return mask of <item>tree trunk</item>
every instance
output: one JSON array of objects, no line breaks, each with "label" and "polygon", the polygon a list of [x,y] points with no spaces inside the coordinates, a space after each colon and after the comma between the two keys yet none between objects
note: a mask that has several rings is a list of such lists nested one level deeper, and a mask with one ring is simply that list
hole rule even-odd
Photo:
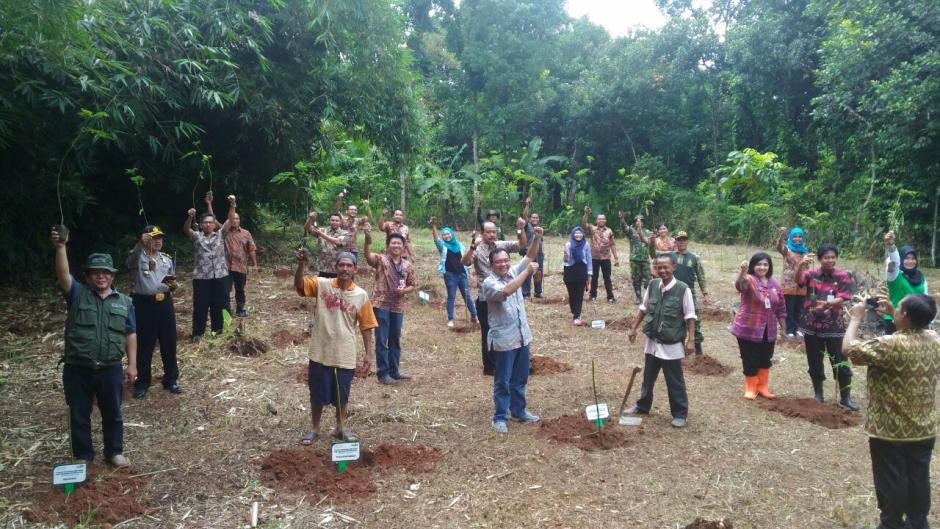
[{"label": "tree trunk", "polygon": [[933,221],[931,239],[931,261],[933,266],[937,268],[936,251],[936,235],[938,220],[938,203],[940,203],[940,188],[938,188],[935,193],[933,217]]},{"label": "tree trunk", "polygon": [[874,192],[876,181],[876,170],[875,149],[874,138],[871,144],[871,178],[869,191],[860,209],[855,222],[854,231],[857,235],[859,232],[861,220],[872,197]]},{"label": "tree trunk", "polygon": [[475,128],[472,135],[472,151],[474,171],[473,186],[473,206],[472,211],[473,215],[471,221],[471,226],[476,226],[476,219],[478,219],[478,197],[479,191],[478,187],[479,173],[478,138],[480,133]]},{"label": "tree trunk", "polygon": [[567,203],[573,206],[574,204],[578,182],[578,178],[577,174],[578,170],[577,153],[578,150],[577,145],[577,140],[576,138],[569,161],[570,162],[569,169],[569,176],[571,180],[571,185],[568,191]]},{"label": "tree trunk", "polygon": [[404,167],[400,169],[400,208],[404,214],[406,208],[406,183],[408,170]]}]

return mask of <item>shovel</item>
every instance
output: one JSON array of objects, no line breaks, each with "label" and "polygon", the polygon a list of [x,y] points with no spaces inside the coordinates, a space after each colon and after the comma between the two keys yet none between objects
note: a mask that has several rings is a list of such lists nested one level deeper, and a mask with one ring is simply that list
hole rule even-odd
[{"label": "shovel", "polygon": [[641,368],[635,366],[632,369],[629,382],[620,407],[618,424],[624,426],[630,425],[635,426],[641,423],[642,419],[638,417],[624,417],[624,411],[637,374],[641,371]]}]

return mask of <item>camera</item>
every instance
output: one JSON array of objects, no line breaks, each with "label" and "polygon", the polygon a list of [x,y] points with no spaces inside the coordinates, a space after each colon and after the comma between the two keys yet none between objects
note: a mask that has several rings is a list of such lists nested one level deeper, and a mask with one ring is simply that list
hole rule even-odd
[{"label": "camera", "polygon": [[866,298],[865,302],[867,310],[877,310],[880,298],[876,296]]}]

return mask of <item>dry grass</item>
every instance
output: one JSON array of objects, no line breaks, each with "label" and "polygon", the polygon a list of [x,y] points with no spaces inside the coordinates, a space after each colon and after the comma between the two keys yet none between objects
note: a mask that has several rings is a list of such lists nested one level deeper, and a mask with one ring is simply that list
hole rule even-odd
[{"label": "dry grass", "polygon": [[[424,445],[442,450],[442,457],[430,474],[392,473],[376,478],[377,493],[365,503],[341,504],[326,495],[314,502],[301,494],[268,489],[261,480],[260,461],[272,451],[294,447],[309,423],[308,393],[297,377],[306,362],[305,345],[271,348],[261,357],[227,355],[223,339],[192,345],[180,343],[183,396],[173,396],[155,386],[144,400],[124,402],[126,452],[136,473],[149,474],[146,495],[154,509],[120,527],[247,527],[251,502],[261,502],[261,527],[579,527],[684,527],[697,517],[732,520],[735,528],[823,528],[874,525],[877,515],[865,435],[860,427],[832,430],[770,412],[742,398],[737,347],[724,321],[705,320],[706,353],[736,370],[726,378],[687,374],[691,423],[684,431],[670,428],[665,387],[660,379],[651,416],[643,422],[643,435],[624,448],[591,452],[535,438],[536,427],[511,424],[508,437],[490,431],[491,379],[481,375],[478,334],[446,332],[444,310],[438,303],[422,307],[412,300],[405,318],[403,368],[416,378],[396,387],[381,386],[373,377],[353,384],[350,425],[368,447],[388,443]],[[37,505],[50,486],[50,466],[68,458],[64,401],[56,362],[61,353],[64,305],[50,292],[24,299],[9,291],[4,293],[0,409],[0,523],[19,528],[23,509]],[[590,400],[590,365],[596,361],[599,396],[616,411],[632,365],[642,365],[641,345],[629,345],[623,328],[599,330],[571,327],[567,305],[543,303],[528,305],[534,336],[533,351],[574,366],[569,372],[531,378],[527,391],[531,410],[547,419],[578,413]],[[250,281],[247,335],[269,341],[273,331],[303,332],[308,321],[288,281],[267,273]],[[703,258],[716,304],[729,308],[735,299],[731,282],[738,265],[754,248],[693,245]],[[771,387],[780,395],[805,398],[811,392],[801,349],[791,346],[778,348]],[[625,266],[614,269],[618,304],[587,303],[583,318],[613,321],[635,314]],[[435,271],[436,259],[425,253],[418,264],[419,284],[443,289]],[[547,241],[548,272],[558,272],[561,238]],[[546,298],[564,296],[560,275],[546,276]],[[864,387],[864,369],[856,369],[858,387]],[[181,307],[189,303],[188,287],[179,297]],[[178,324],[188,331],[190,315],[184,314]],[[467,311],[460,309],[459,325],[467,325]],[[26,322],[23,310],[38,312]]]}]

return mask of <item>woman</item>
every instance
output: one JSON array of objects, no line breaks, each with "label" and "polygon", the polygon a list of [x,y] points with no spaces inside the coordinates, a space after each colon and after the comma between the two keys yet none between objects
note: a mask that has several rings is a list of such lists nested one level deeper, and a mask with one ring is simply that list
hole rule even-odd
[{"label": "woman", "polygon": [[592,262],[590,246],[585,239],[585,234],[582,227],[576,226],[571,231],[564,250],[564,263],[563,277],[568,293],[569,305],[573,318],[573,325],[578,326],[584,325],[580,318],[586,281],[592,276]]},{"label": "woman", "polygon": [[769,376],[777,333],[776,319],[782,329],[786,329],[786,305],[779,285],[773,278],[773,266],[770,256],[762,251],[753,255],[749,261],[742,262],[739,274],[735,282],[735,288],[741,295],[740,306],[730,331],[737,338],[745,379],[745,399],[754,400],[757,395],[771,400],[777,396],[769,391]]},{"label": "woman", "polygon": [[432,238],[440,254],[438,273],[443,276],[447,292],[447,300],[446,307],[448,322],[446,327],[454,327],[454,317],[456,293],[459,290],[471,316],[471,323],[477,323],[477,312],[469,292],[469,279],[466,267],[461,262],[464,250],[463,246],[457,239],[456,233],[449,227],[444,227],[441,231],[439,239],[437,231],[436,218],[432,216],[429,222]]},{"label": "woman", "polygon": [[650,238],[654,240],[651,248],[655,253],[650,256],[654,258],[657,256],[671,253],[676,251],[676,243],[675,239],[669,236],[669,229],[667,223],[662,223],[658,225],[656,233]]},{"label": "woman", "polygon": [[826,377],[823,365],[823,353],[827,355],[833,368],[837,373],[840,392],[840,404],[852,410],[858,410],[859,406],[851,400],[852,371],[849,363],[842,351],[842,341],[846,327],[843,308],[843,304],[851,300],[853,285],[849,275],[836,267],[838,255],[838,247],[830,244],[821,244],[816,252],[821,266],[810,270],[806,270],[812,261],[812,256],[805,256],[798,267],[796,274],[798,285],[808,288],[799,327],[804,335],[810,377],[812,381],[815,399],[820,402],[824,402],[823,383]]},{"label": "woman", "polygon": [[[885,279],[891,304],[896,307],[900,306],[900,301],[906,296],[913,293],[924,294],[928,293],[926,277],[918,268],[918,261],[916,251],[910,246],[905,246],[899,249],[895,248],[895,234],[892,230],[884,236],[886,255],[886,275]],[[896,330],[895,324],[891,315],[887,314],[884,317],[886,324],[886,334],[893,334]]]},{"label": "woman", "polygon": [[808,250],[805,246],[805,234],[803,229],[795,227],[788,231],[786,227],[781,227],[776,246],[783,258],[784,268],[782,273],[781,284],[787,310],[786,325],[786,331],[788,338],[794,338],[798,330],[798,324],[807,289],[798,285],[795,276],[796,270]]}]

